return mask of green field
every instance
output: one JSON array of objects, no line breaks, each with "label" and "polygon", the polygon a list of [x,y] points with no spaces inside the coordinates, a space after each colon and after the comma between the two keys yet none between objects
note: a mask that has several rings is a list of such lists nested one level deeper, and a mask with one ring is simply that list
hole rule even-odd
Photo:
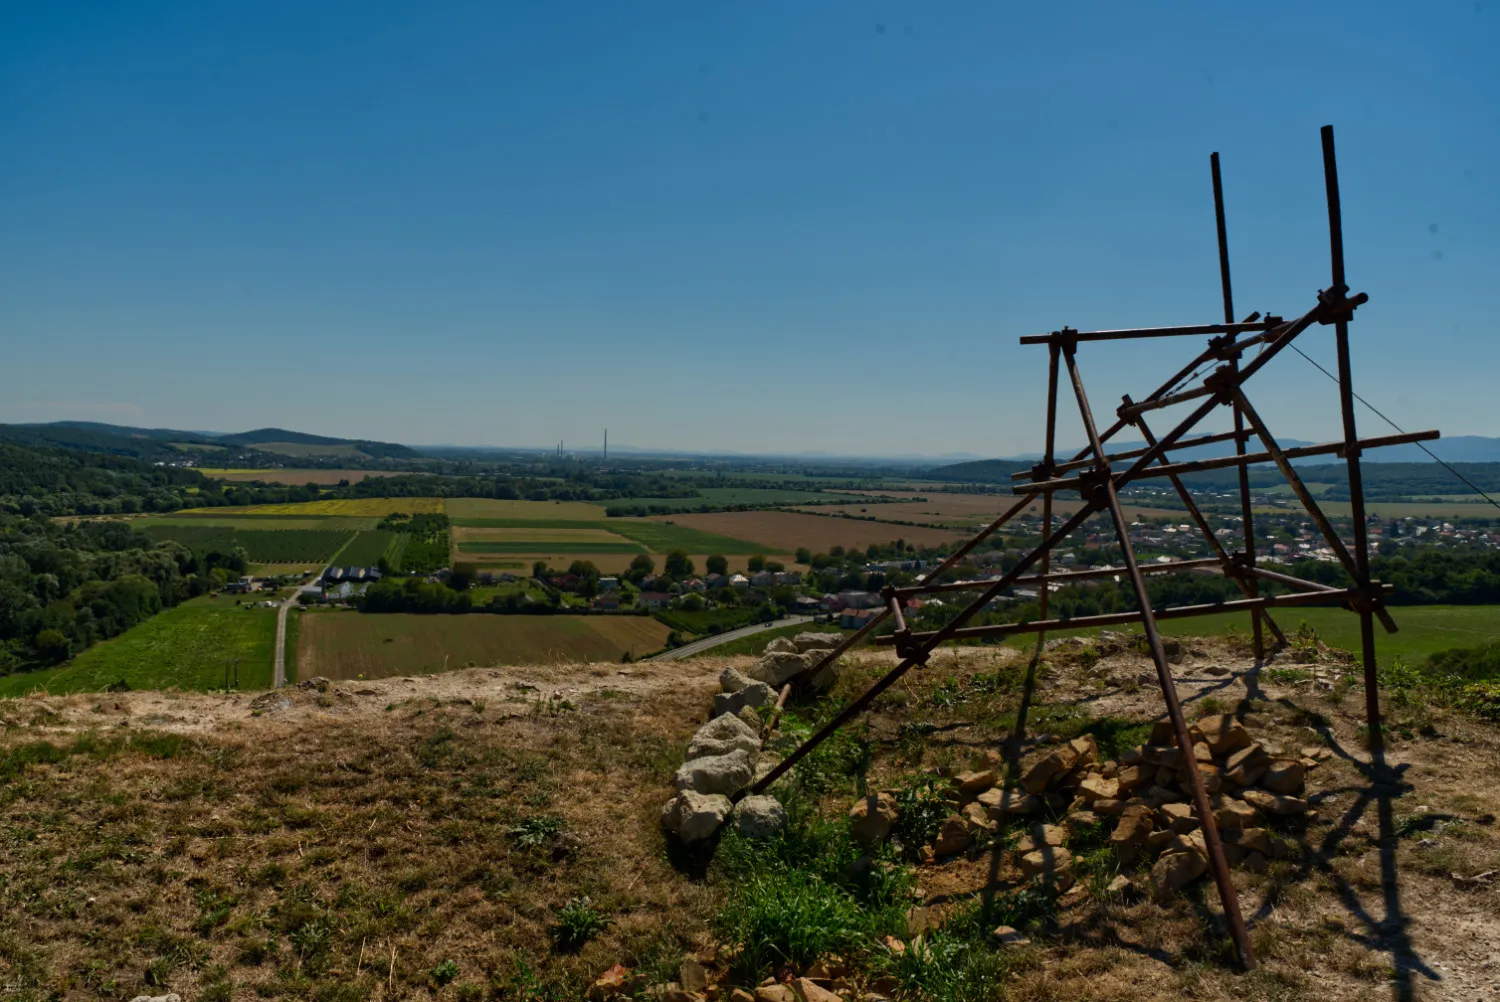
[{"label": "green field", "polygon": [[350,538],[349,531],[314,529],[238,529],[224,525],[175,524],[164,521],[149,524],[144,531],[155,540],[173,540],[197,552],[217,551],[227,553],[237,548],[243,548],[249,560],[256,563],[322,562],[331,559]]},{"label": "green field", "polygon": [[298,680],[297,669],[297,655],[302,617],[304,613],[295,605],[288,610],[284,648],[284,668],[286,684],[293,684]]},{"label": "green field", "polygon": [[645,553],[645,547],[635,543],[623,543],[580,541],[557,542],[516,540],[512,541],[472,541],[459,543],[457,547],[460,553],[479,553],[564,554],[568,553],[591,554]]},{"label": "green field", "polygon": [[669,628],[646,616],[530,615],[486,615],[436,616],[319,611],[304,613],[299,629],[298,670],[300,677],[324,676],[335,679],[373,678],[423,674],[466,667],[505,664],[527,665],[572,662],[619,661],[626,652],[637,658],[662,648]]},{"label": "green field", "polygon": [[117,637],[92,646],[61,667],[0,678],[0,696],[17,697],[40,687],[54,693],[101,690],[122,679],[133,689],[206,689],[223,687],[225,658],[239,657],[240,689],[268,689],[272,679],[276,610],[271,608],[237,606],[233,599],[202,596],[160,614]]},{"label": "green field", "polygon": [[770,550],[764,545],[666,522],[622,519],[613,519],[599,526],[636,541],[655,553],[666,553],[678,549],[691,553],[734,555],[766,554]]},{"label": "green field", "polygon": [[384,530],[367,530],[357,534],[349,544],[337,554],[337,560],[342,566],[363,567],[374,566],[384,556],[388,556],[396,537],[406,535]]},{"label": "green field", "polygon": [[[1417,662],[1440,650],[1478,645],[1500,637],[1500,606],[1479,606],[1434,605],[1430,606],[1391,606],[1390,611],[1400,629],[1395,635],[1387,634],[1376,624],[1376,647],[1379,664],[1385,665],[1398,656],[1408,663]],[[1338,608],[1308,608],[1272,610],[1276,621],[1288,634],[1304,621],[1316,631],[1320,639],[1330,646],[1359,652],[1359,618],[1354,613]],[[1248,635],[1250,627],[1248,613],[1224,613],[1189,619],[1166,620],[1159,623],[1163,634],[1174,636],[1204,636],[1221,635],[1234,628]],[[1009,641],[1013,645],[1026,650],[1035,641],[1025,637]],[[1049,632],[1048,637],[1073,634],[1092,635],[1097,630]]]}]

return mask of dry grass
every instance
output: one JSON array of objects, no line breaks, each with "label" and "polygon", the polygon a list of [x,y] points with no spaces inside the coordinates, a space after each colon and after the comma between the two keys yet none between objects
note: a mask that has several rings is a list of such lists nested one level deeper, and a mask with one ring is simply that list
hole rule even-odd
[{"label": "dry grass", "polygon": [[[351,719],[321,718],[313,728],[257,720],[255,727],[188,736],[131,729],[45,738],[11,729],[1,749],[14,775],[2,789],[8,836],[0,847],[0,906],[7,918],[0,936],[0,972],[8,999],[126,997],[174,990],[191,999],[302,998],[516,997],[527,971],[565,997],[620,957],[676,963],[689,928],[701,928],[711,903],[708,892],[676,874],[662,856],[655,815],[690,726],[601,695],[566,705],[413,699]],[[585,894],[610,924],[578,953],[549,948],[559,906]],[[441,991],[430,973],[447,959],[456,962],[459,975]],[[528,821],[545,834],[534,847],[510,832]],[[560,833],[535,819],[561,818]]]},{"label": "dry grass", "polygon": [[[124,997],[177,990],[187,999],[312,998],[577,999],[584,984],[618,959],[668,981],[682,953],[702,945],[724,889],[673,869],[655,821],[686,739],[704,711],[726,658],[652,665],[573,665],[467,672],[278,694],[252,708],[249,698],[139,693],[0,701],[0,802],[6,822],[0,853],[0,976],[8,999]],[[1231,649],[1202,641],[1173,669],[1190,716],[1227,709],[1249,715],[1262,739],[1291,748],[1320,744],[1334,751],[1309,777],[1315,817],[1275,825],[1296,851],[1261,875],[1235,871],[1262,968],[1245,976],[1228,967],[1216,894],[1205,884],[1166,905],[1088,895],[1061,904],[984,998],[1082,1000],[1347,1000],[1394,997],[1405,982],[1414,998],[1484,998],[1500,957],[1500,894],[1454,881],[1500,866],[1499,797],[1489,779],[1500,752],[1496,726],[1433,709],[1431,736],[1394,741],[1388,758],[1399,779],[1374,787],[1359,736],[1360,694],[1315,695],[1269,683]],[[947,650],[882,695],[869,719],[867,783],[894,786],[918,774],[994,761],[1014,725],[1030,659],[1005,648]],[[1133,743],[1161,705],[1135,656],[1080,657],[1059,647],[1040,664],[1027,734],[1094,732],[1104,746]],[[956,908],[1016,875],[984,854],[917,869],[922,906]],[[575,954],[553,942],[558,908],[585,895],[610,924]],[[887,652],[854,654],[839,689],[848,696],[891,664]],[[838,818],[852,793],[835,782],[822,807]]]},{"label": "dry grass", "polygon": [[964,541],[958,534],[939,529],[914,526],[902,526],[787,511],[756,511],[713,513],[689,513],[654,517],[653,521],[668,521],[694,529],[749,541],[779,552],[791,552],[802,546],[816,552],[826,552],[832,545],[862,549],[871,544],[887,544],[899,539],[921,546],[949,546]]}]

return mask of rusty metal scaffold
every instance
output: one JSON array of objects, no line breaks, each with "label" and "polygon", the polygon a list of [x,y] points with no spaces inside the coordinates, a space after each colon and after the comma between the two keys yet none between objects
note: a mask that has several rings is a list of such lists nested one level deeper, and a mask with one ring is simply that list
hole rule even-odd
[{"label": "rusty metal scaffold", "polygon": [[[1348,325],[1355,310],[1369,299],[1364,293],[1349,296],[1345,278],[1340,205],[1332,125],[1323,127],[1322,140],[1333,280],[1308,311],[1292,320],[1255,314],[1235,322],[1218,153],[1210,155],[1224,314],[1223,323],[1125,330],[1079,331],[1068,328],[1019,340],[1048,348],[1048,384],[1044,456],[1032,469],[1014,475],[1016,502],[946,558],[917,585],[884,588],[885,608],[781,690],[771,727],[798,679],[810,678],[889,621],[895,629],[874,642],[895,647],[900,662],[756,783],[751,792],[762,793],[815,747],[871,705],[872,701],[946,641],[1139,623],[1147,639],[1234,946],[1243,968],[1255,966],[1248,934],[1156,622],[1237,610],[1250,613],[1255,661],[1266,657],[1265,630],[1281,645],[1286,639],[1272,618],[1271,610],[1308,605],[1341,605],[1359,615],[1369,738],[1378,748],[1382,732],[1377,688],[1374,621],[1393,633],[1397,628],[1383,602],[1391,588],[1372,579],[1359,457],[1365,449],[1438,439],[1437,430],[1361,439],[1355,430]],[[1316,446],[1283,448],[1244,393],[1244,385],[1314,324],[1334,327],[1343,440]],[[1346,587],[1334,587],[1268,569],[1257,564],[1248,466],[1274,462],[1350,580]],[[1212,334],[1204,350],[1138,403],[1126,396],[1107,429],[1099,430],[1077,359],[1080,345],[1103,341]],[[1167,478],[1215,556],[1141,566],[1133,550],[1118,490],[1136,481]],[[1044,540],[999,578],[979,580],[943,580],[965,557],[1040,497]],[[1243,550],[1227,551],[1181,478],[1187,473],[1237,467]],[[1115,576],[1127,577],[1139,607],[1135,612],[1048,619],[1048,592],[1057,585]],[[1301,479],[1291,460],[1323,454],[1344,459],[1350,486],[1352,540],[1343,540]],[[1052,573],[1050,552],[1096,513],[1109,516],[1121,551],[1122,566]],[[1154,608],[1144,576],[1183,571],[1219,573],[1234,582],[1245,597],[1219,603]],[[1009,589],[1025,582],[1039,585],[1040,620],[968,627],[966,623]],[[913,632],[903,613],[908,601],[923,595],[978,591],[979,595],[937,631]],[[1077,405],[1088,445],[1071,458],[1058,463],[1055,454],[1059,383],[1064,380]],[[1232,440],[1234,456],[1171,463],[1169,452]],[[1146,416],[1181,404],[1194,404],[1192,411],[1162,436],[1152,433]],[[1187,438],[1188,433],[1221,407],[1231,411],[1233,431]],[[1054,528],[1053,494],[1077,491],[1083,504]],[[1105,443],[1125,428],[1134,428],[1146,446],[1110,454]],[[1251,438],[1259,441],[1262,451],[1248,452]],[[1241,364],[1247,350],[1259,347],[1257,355]],[[1280,586],[1263,595],[1262,583]]]}]

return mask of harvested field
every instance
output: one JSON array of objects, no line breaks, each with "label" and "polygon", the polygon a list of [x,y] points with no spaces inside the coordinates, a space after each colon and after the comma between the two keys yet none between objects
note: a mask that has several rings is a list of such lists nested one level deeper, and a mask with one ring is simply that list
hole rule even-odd
[{"label": "harvested field", "polygon": [[198,471],[207,476],[229,482],[254,482],[275,483],[300,486],[309,483],[325,486],[336,486],[342,482],[357,483],[367,478],[397,476],[404,475],[405,471],[336,469],[217,469],[200,467]]},{"label": "harvested field", "polygon": [[442,512],[443,498],[357,498],[353,499],[334,499],[296,503],[235,506],[189,509],[173,514],[182,515],[208,514],[213,515],[231,515],[308,516],[331,515],[379,518],[392,513],[435,514]]},{"label": "harvested field", "polygon": [[[869,518],[942,524],[970,531],[989,522],[1016,503],[1017,497],[1009,494],[974,494],[882,491],[870,493],[896,497],[927,498],[923,501],[823,507],[815,511],[844,513]],[[1124,507],[1127,518],[1184,518],[1185,512],[1131,505],[1127,503]],[[1054,513],[1070,515],[1080,508],[1082,502],[1059,497],[1054,502]],[[1027,509],[1028,513],[1041,514],[1041,503],[1040,499]]]},{"label": "harvested field", "polygon": [[603,529],[589,528],[534,528],[530,527],[502,528],[482,528],[459,526],[450,530],[454,541],[460,543],[489,542],[549,542],[575,544],[593,542],[617,544],[632,543],[629,539]]},{"label": "harvested field", "polygon": [[465,519],[504,519],[528,521],[547,520],[575,520],[593,522],[605,520],[604,506],[583,502],[505,500],[481,498],[450,498],[445,501],[443,510],[459,525]]},{"label": "harvested field", "polygon": [[786,511],[750,511],[742,512],[680,514],[655,517],[652,521],[671,521],[689,528],[751,541],[764,547],[766,553],[787,553],[804,546],[815,552],[825,552],[834,545],[863,548],[871,544],[885,544],[900,539],[922,546],[946,546],[959,544],[965,537],[953,532],[927,527],[901,526]]},{"label": "harvested field", "polygon": [[666,641],[667,627],[646,616],[542,616],[470,614],[456,616],[319,612],[303,614],[297,659],[299,678],[322,676],[343,679],[425,674],[463,667],[579,661],[618,661],[626,652],[638,656],[660,649]]}]

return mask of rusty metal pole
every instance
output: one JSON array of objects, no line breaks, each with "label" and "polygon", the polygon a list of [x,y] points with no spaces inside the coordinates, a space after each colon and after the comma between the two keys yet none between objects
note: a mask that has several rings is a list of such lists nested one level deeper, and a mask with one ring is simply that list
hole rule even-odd
[{"label": "rusty metal pole", "polygon": [[[1235,322],[1224,202],[1219,154],[1215,152],[1210,156],[1224,316],[1226,324]],[[1248,468],[1242,464],[1239,470],[1239,490],[1246,566],[1254,567],[1256,558],[1253,513],[1250,496]],[[1257,610],[1251,614],[1253,637],[1253,654],[1258,663],[1265,659],[1262,613]],[[1233,412],[1236,454],[1242,456],[1247,451],[1243,415],[1236,405]],[[1248,594],[1252,598],[1258,596],[1258,584],[1254,578],[1247,576]],[[1238,373],[1238,356],[1230,360],[1233,372]]]},{"label": "rusty metal pole", "polygon": [[[1059,372],[1059,349],[1055,342],[1049,345],[1049,374],[1044,455],[1042,463],[1049,479],[1055,458],[1055,440],[1058,378]],[[1048,617],[1050,586],[1049,579],[1051,554],[1050,549],[1043,553],[1040,570],[1040,585],[1039,606],[1040,618],[1044,620]],[[1046,538],[1052,532],[1052,521],[1053,491],[1044,493],[1043,506],[1043,526],[1042,537]]]},{"label": "rusty metal pole", "polygon": [[1242,967],[1249,971],[1256,966],[1252,948],[1208,796],[1198,769],[1191,739],[1152,609],[1150,597],[1130,542],[1128,528],[1109,467],[1103,442],[1099,437],[1071,346],[1066,346],[1063,351],[1087,437],[1099,460],[1099,487],[1112,518],[1128,572],[1140,607],[1140,618],[1148,640],[1202,830],[1212,872],[1219,891],[1230,934]]},{"label": "rusty metal pole", "polygon": [[[1357,570],[1357,584],[1368,589],[1370,582],[1368,537],[1354,405],[1347,312],[1336,319],[1335,330],[1342,421],[1346,443],[1345,456],[1348,472],[1354,540],[1353,554]],[[1333,127],[1327,124],[1321,131],[1329,228],[1332,281],[1330,292],[1333,298],[1340,299],[1347,293],[1342,233],[1341,209],[1334,140]],[[1366,698],[1367,722],[1372,750],[1378,752],[1383,743],[1372,608],[1368,599],[1358,605]]]}]

